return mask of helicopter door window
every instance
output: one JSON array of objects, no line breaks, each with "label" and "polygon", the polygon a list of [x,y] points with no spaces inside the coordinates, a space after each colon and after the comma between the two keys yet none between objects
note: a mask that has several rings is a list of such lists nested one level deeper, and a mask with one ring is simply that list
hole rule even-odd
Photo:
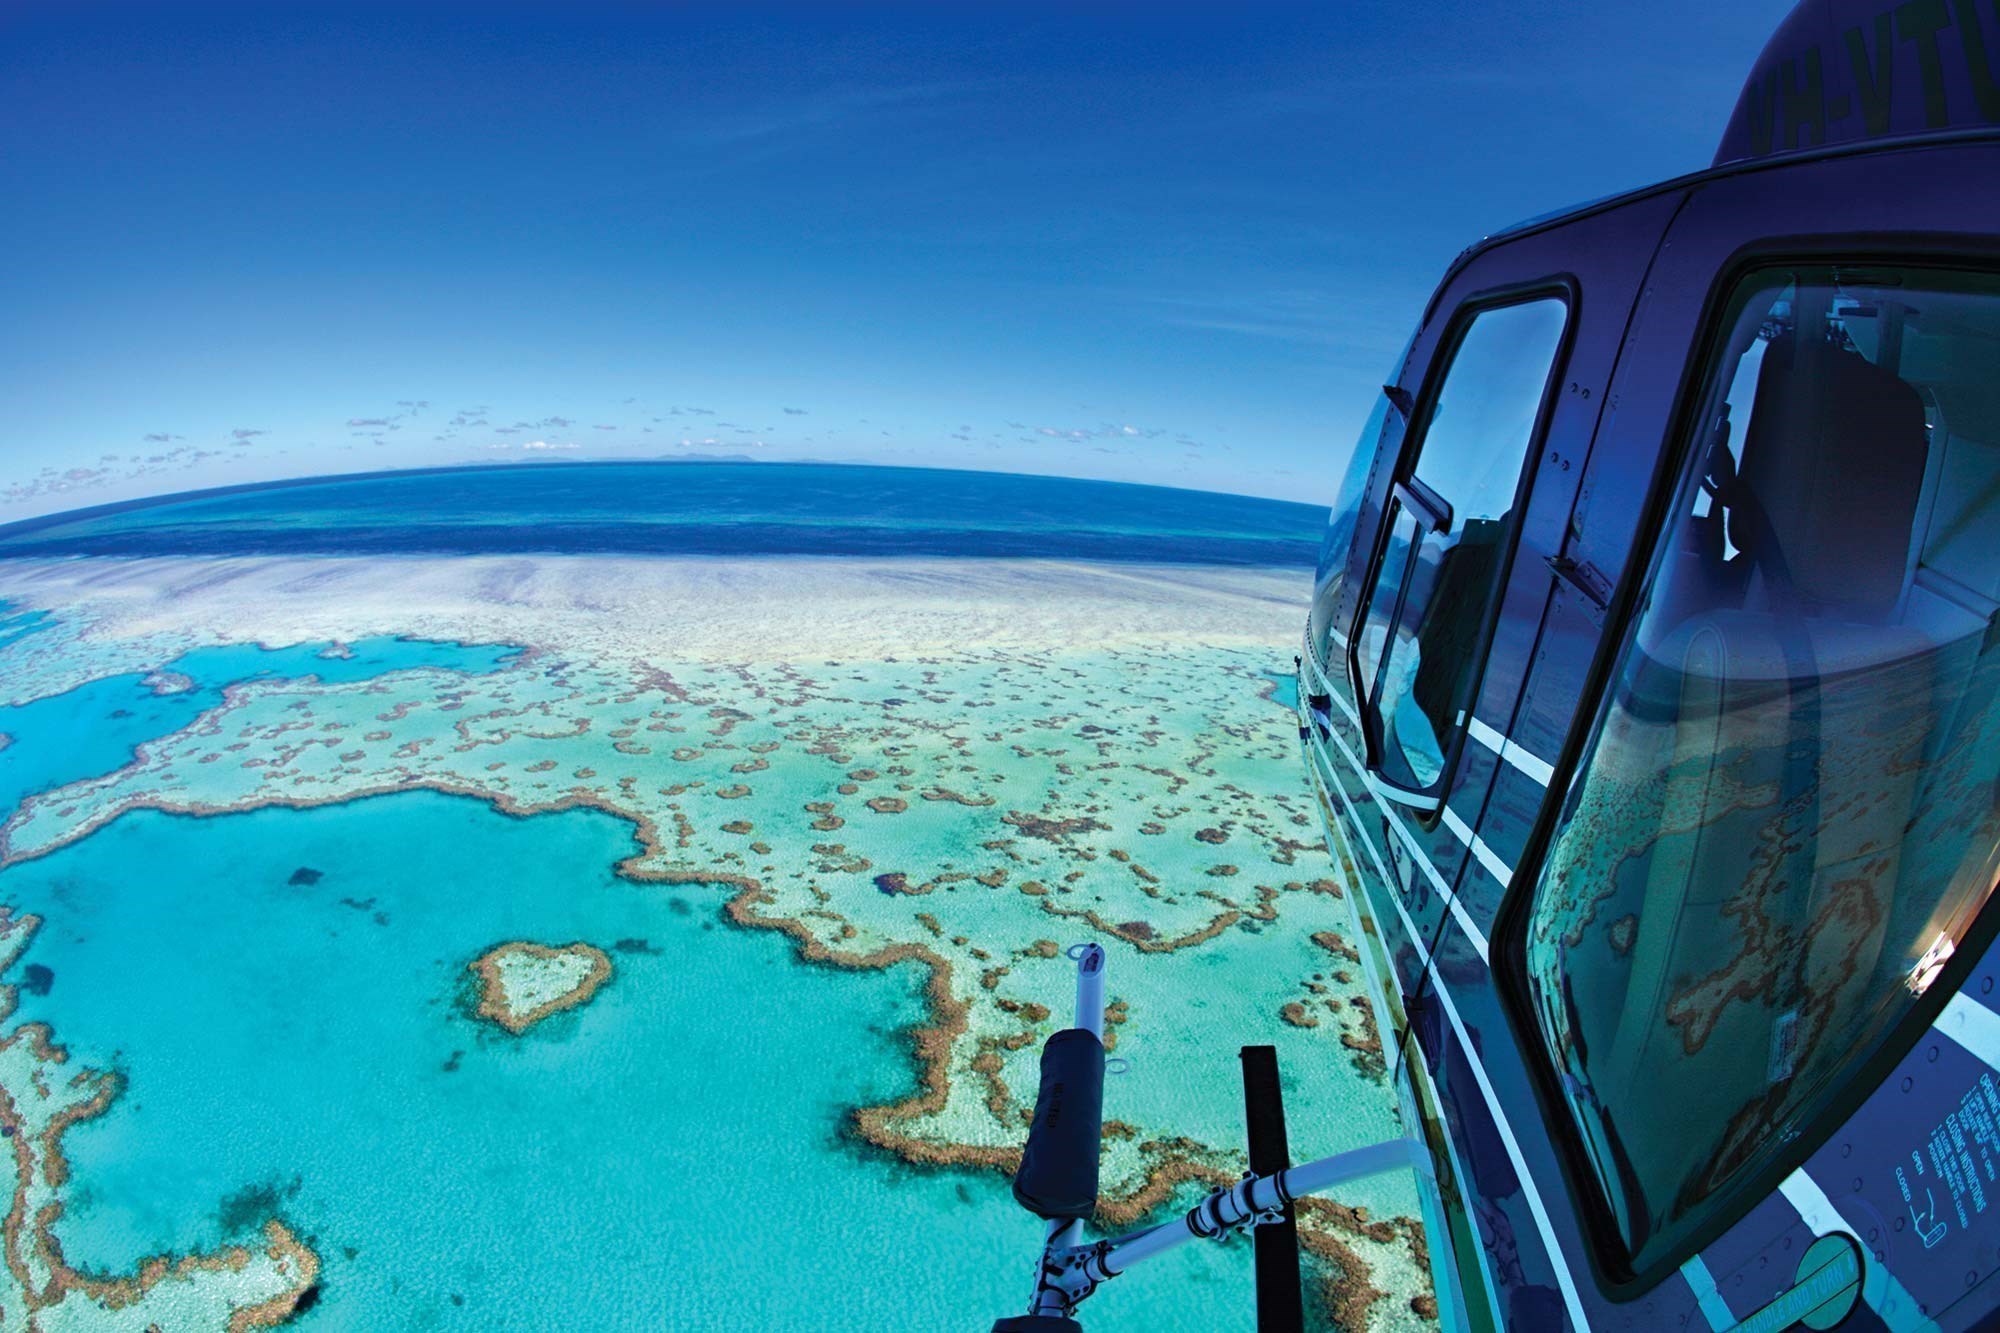
[{"label": "helicopter door window", "polygon": [[[1405,583],[1411,555],[1418,537],[1417,519],[1392,501],[1388,516],[1389,538],[1356,646],[1360,680],[1372,683],[1378,679],[1386,645]],[[1374,692],[1371,684],[1364,695],[1373,702]]]},{"label": "helicopter door window", "polygon": [[1462,729],[1490,631],[1490,612],[1509,560],[1524,477],[1567,324],[1567,304],[1553,296],[1482,309],[1463,328],[1413,462],[1393,492],[1393,526],[1355,656],[1385,781],[1412,794],[1431,795],[1441,786],[1451,745]]},{"label": "helicopter door window", "polygon": [[1382,447],[1392,447],[1399,438],[1399,423],[1391,420],[1391,400],[1385,391],[1363,427],[1332,506],[1320,549],[1307,635],[1316,662],[1323,671],[1335,659],[1334,643],[1344,648],[1348,642],[1342,616],[1348,560],[1374,462]]},{"label": "helicopter door window", "polygon": [[1702,1229],[1737,1217],[1841,1115],[1842,1089],[1871,1086],[1866,1066],[1900,1057],[1926,1017],[1921,1000],[1957,952],[2000,875],[2000,360],[2000,277],[1920,269],[1803,268],[1754,274],[1736,291],[1671,520],[1534,892],[1522,962],[1549,1059],[1635,1275],[1681,1261]]}]

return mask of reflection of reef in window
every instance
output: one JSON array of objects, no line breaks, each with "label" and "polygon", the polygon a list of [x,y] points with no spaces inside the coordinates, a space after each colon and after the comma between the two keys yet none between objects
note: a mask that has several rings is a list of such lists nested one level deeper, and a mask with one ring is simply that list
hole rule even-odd
[{"label": "reflection of reef in window", "polygon": [[[1963,278],[1974,290],[1919,291],[1914,281],[1863,297],[1807,272],[1789,277],[1782,330],[1759,313],[1774,297],[1754,289],[1717,373],[1727,379],[1727,403],[1714,403],[1677,522],[1661,538],[1658,570],[1626,647],[1605,715],[1537,889],[1527,959],[1550,1049],[1574,1084],[1578,1118],[1616,1140],[1614,1190],[1630,1200],[1640,1248],[1667,1246],[1703,1201],[1801,1131],[1843,1071],[1871,1055],[1942,970],[1990,885],[1999,753],[1988,720],[2000,695],[2000,645],[1989,600],[1918,560],[1927,532],[1967,494],[1947,478],[1939,396],[1969,378],[1993,396],[1991,356],[1948,355],[1942,342],[1989,351],[2000,331],[2000,295],[1986,279]],[[1634,1092],[1665,1060],[1678,1070],[1668,1101]],[[1983,529],[2000,535],[1994,484],[1973,500]]]}]

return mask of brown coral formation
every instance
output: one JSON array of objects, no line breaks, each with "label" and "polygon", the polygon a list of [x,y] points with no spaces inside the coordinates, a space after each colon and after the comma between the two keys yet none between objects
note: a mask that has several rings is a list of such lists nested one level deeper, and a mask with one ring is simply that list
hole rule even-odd
[{"label": "brown coral formation", "polygon": [[[963,970],[966,951],[985,962],[984,955],[970,949],[963,934],[950,935],[959,948],[950,958],[928,946],[931,938],[942,940],[950,932],[928,913],[916,920],[925,944],[873,943],[832,911],[786,907],[787,917],[765,916],[762,910],[779,900],[756,879],[735,871],[759,868],[734,849],[721,855],[719,867],[661,869],[666,852],[654,821],[605,790],[578,788],[556,799],[528,800],[503,792],[468,790],[428,774],[405,772],[397,780],[363,792],[347,792],[331,800],[344,800],[385,791],[424,789],[455,792],[486,800],[505,813],[518,816],[552,810],[592,807],[633,823],[641,848],[616,868],[628,878],[659,883],[700,883],[726,885],[735,889],[726,906],[726,918],[737,927],[778,930],[791,936],[800,956],[806,961],[844,968],[881,968],[912,961],[927,968],[928,1018],[907,1036],[917,1069],[917,1091],[890,1105],[861,1108],[853,1113],[850,1127],[856,1139],[918,1164],[1009,1170],[1016,1160],[1016,1150],[1009,1146],[941,1143],[911,1131],[943,1110],[952,1094],[951,1076],[970,1076],[985,1082],[987,1110],[1004,1122],[1003,1110],[1019,1114],[1021,1108],[1008,1101],[999,1079],[1003,1051],[1017,1049],[1016,1034],[981,1038],[971,1060],[964,1060],[969,1004],[953,997],[953,959]],[[1151,953],[1193,947],[1241,923],[1246,930],[1276,917],[1277,890],[1256,886],[1257,903],[1247,909],[1227,898],[1205,892],[1221,909],[1205,920],[1198,914],[1189,920],[1181,897],[1143,904],[1141,910],[1154,919],[1106,923],[1093,908],[1066,906],[1092,901],[1090,883],[1077,883],[1084,864],[1106,855],[1130,868],[1129,874],[1149,885],[1160,884],[1123,853],[1092,846],[1078,835],[1110,829],[1091,813],[1102,808],[1087,801],[1068,803],[1070,814],[1007,812],[1007,833],[1058,845],[1061,855],[1079,868],[1066,874],[1006,850],[1013,845],[1032,854],[1034,849],[1012,837],[984,844],[991,851],[1022,866],[1015,874],[1041,873],[1049,881],[1016,880],[1014,885],[1052,915],[1082,920],[1140,952]],[[1227,1182],[1235,1177],[1231,1156],[1185,1140],[1165,1140],[1145,1145],[1139,1184],[1128,1193],[1107,1198],[1102,1218],[1111,1226],[1138,1219],[1170,1202],[1176,1191],[1191,1186]],[[1191,827],[1209,824],[1194,836],[1202,842],[1223,842],[1234,831],[1237,843],[1273,843],[1267,828],[1251,822],[1241,801],[1231,801],[1197,810],[1164,802],[1149,812],[1157,816],[1139,829],[1144,834],[1165,833],[1170,825],[1178,838],[1185,840]],[[866,803],[879,813],[891,802],[895,813],[907,810],[915,799],[980,807],[994,803],[991,797],[968,798],[946,786],[927,786],[907,768],[889,765],[890,779],[873,788],[880,792],[897,776],[913,778],[895,788],[910,797],[878,797]],[[849,750],[858,755],[868,751],[854,736],[794,731],[787,733],[788,755],[804,752],[825,756],[846,770]],[[1367,1285],[1366,1264],[1338,1265],[1339,1252],[1329,1247],[1324,1258],[1341,1269],[1348,1310],[1371,1308],[1381,1294]],[[815,829],[826,831],[842,826],[833,801],[807,803]],[[926,892],[946,886],[946,877],[912,886],[905,875],[895,874],[884,892]],[[1011,950],[1013,956],[1052,959],[1061,953],[1055,940],[1036,940],[1024,949]],[[689,846],[693,830],[676,807],[659,816],[674,823],[680,848]],[[309,806],[327,802],[310,798],[288,799],[265,790],[251,804]],[[809,885],[822,908],[840,903],[838,881]],[[1354,952],[1335,932],[1324,932],[1315,940],[1331,952],[1351,958]],[[990,870],[979,875],[956,875],[997,889],[1007,882],[1005,870]],[[1236,866],[1215,866],[1207,882],[1217,890],[1236,887],[1226,881]],[[1175,892],[1171,880],[1207,865],[1204,858],[1185,871],[1169,859],[1168,894]],[[1284,888],[1339,893],[1332,881],[1316,881],[1308,886],[1288,884]],[[750,789],[708,786],[707,791],[725,800]],[[1342,1039],[1360,1051],[1374,1034],[1343,1034]],[[976,788],[990,780],[965,767],[971,779],[949,779]],[[998,968],[972,974],[989,990],[997,989],[997,979],[988,980]],[[857,769],[845,774],[852,780],[876,781],[879,773]],[[738,775],[762,770],[762,764],[746,763],[733,766]],[[749,834],[749,820],[722,827]],[[964,867],[969,873],[993,862],[984,858]],[[848,859],[844,849],[834,848],[827,861]],[[122,809],[156,803],[150,797],[129,802]],[[746,747],[754,754],[777,748],[775,744]],[[952,810],[924,811],[931,818],[952,816]],[[101,825],[100,811],[87,816],[90,827]],[[1075,767],[1085,771],[1106,765],[1086,764],[1080,757]],[[688,755],[719,759],[715,754],[689,750]],[[711,744],[707,750],[732,750],[736,746]],[[1058,799],[1053,796],[1030,796],[1023,802]],[[1018,1003],[1011,1012],[1031,1018]],[[513,770],[544,771],[541,764]],[[24,854],[39,855],[52,848],[37,848]],[[837,935],[825,925],[828,920],[840,927]],[[724,723],[723,735],[736,719],[721,719]],[[866,893],[866,882],[848,882]],[[872,868],[860,857],[862,874]],[[769,849],[759,845],[758,855],[769,855]],[[694,782],[677,791],[705,786]],[[1200,758],[1189,766],[1200,773]],[[932,902],[950,904],[942,895]],[[1091,874],[1110,869],[1100,864]],[[1344,1326],[1351,1326],[1343,1314],[1339,1320]],[[1345,1244],[1335,1235],[1332,1245]],[[809,922],[795,917],[821,918]],[[1118,871],[1121,881],[1129,870]]]},{"label": "brown coral formation", "polygon": [[1022,811],[1011,811],[1002,818],[1004,822],[1017,828],[1023,835],[1051,842],[1063,842],[1076,833],[1108,830],[1108,826],[1091,817],[1050,818]]},{"label": "brown coral formation", "polygon": [[[478,1018],[490,1021],[517,1035],[551,1015],[586,1004],[612,975],[612,962],[602,950],[581,942],[555,947],[524,941],[511,941],[498,946],[467,965],[479,981],[479,997],[475,1012]],[[587,962],[587,970],[568,989],[524,1009],[509,994],[505,973],[508,962],[516,957],[545,962],[574,957]]]},{"label": "brown coral formation", "polygon": [[[249,1248],[233,1245],[207,1254],[148,1258],[130,1278],[82,1273],[68,1263],[54,1231],[66,1207],[59,1197],[29,1211],[37,1194],[62,1188],[70,1171],[61,1140],[70,1127],[104,1113],[123,1086],[118,1074],[84,1070],[67,1082],[74,1099],[59,1107],[36,1132],[18,1103],[0,1093],[0,1133],[4,1133],[13,1167],[10,1205],[0,1229],[0,1246],[8,1270],[22,1292],[24,1327],[35,1327],[37,1313],[59,1304],[72,1294],[113,1311],[131,1305],[164,1283],[193,1281],[205,1272],[240,1272],[258,1256]],[[318,1281],[319,1257],[275,1217],[264,1224],[264,1253],[287,1285],[260,1303],[235,1308],[227,1323],[231,1333],[285,1323]],[[47,1025],[28,1022],[0,1042],[0,1050],[25,1042],[36,1061],[53,1068],[68,1063],[67,1051],[53,1043]],[[33,915],[17,917],[0,908],[0,970],[18,958],[41,921]],[[0,985],[0,1019],[13,1014],[17,993],[14,985]],[[34,1280],[37,1268],[48,1277],[41,1285]]]}]

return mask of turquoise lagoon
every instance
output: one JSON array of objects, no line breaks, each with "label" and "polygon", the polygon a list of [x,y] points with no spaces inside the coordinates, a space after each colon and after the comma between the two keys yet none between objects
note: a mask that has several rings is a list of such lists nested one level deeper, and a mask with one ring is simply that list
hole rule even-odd
[{"label": "turquoise lagoon", "polygon": [[[68,691],[0,706],[0,735],[9,739],[0,769],[0,821],[28,795],[113,770],[124,764],[143,741],[172,733],[223,702],[226,687],[251,681],[314,679],[330,684],[359,682],[403,670],[440,669],[478,673],[497,669],[519,652],[510,646],[477,646],[383,637],[346,644],[301,644],[272,649],[256,644],[206,646],[174,656],[155,670],[96,677]],[[6,614],[0,604],[0,649],[47,623],[44,618],[25,613]]]},{"label": "turquoise lagoon", "polygon": [[[232,1309],[304,1329],[981,1328],[1024,1303],[1040,1228],[1013,1204],[995,1157],[1019,1145],[1039,1041],[1067,1020],[1071,977],[1054,943],[1106,942],[1124,1074],[1108,1087],[1107,1198],[1120,1198],[1170,1166],[1227,1178],[1241,1168],[1237,1044],[1279,1045],[1296,1153],[1340,1151],[1396,1131],[1342,935],[1349,921],[1295,761],[1288,646],[1298,627],[1289,576],[1212,568],[1179,574],[980,561],[731,565],[332,560],[314,554],[214,565],[205,557],[0,563],[0,852],[0,905],[42,921],[11,969],[20,1023],[46,1024],[69,1060],[22,1067],[19,1039],[0,1042],[0,1113],[116,1071],[116,1094],[59,1136],[68,1179],[16,1186],[59,1206],[49,1237],[81,1274],[131,1275],[156,1256],[255,1252],[275,1218],[319,1261],[309,1289],[294,1267],[176,1271],[139,1295],[88,1287],[36,1316],[46,1329],[223,1328]],[[1343,1191],[1350,1212],[1315,1219],[1335,1257],[1311,1265],[1372,1331],[1427,1327],[1411,1182],[1390,1177]],[[1092,1330],[1249,1328],[1249,1253],[1243,1244],[1194,1247],[1100,1291],[1084,1310]],[[603,949],[613,975],[588,1001],[514,1034],[478,1017],[474,959],[508,941]],[[937,1019],[935,966],[963,1020],[942,1056],[913,1044]],[[949,1096],[874,1133],[854,1113],[914,1099],[941,1074]],[[796,600],[789,643],[767,642],[770,588]],[[1200,1197],[1198,1181],[1168,1192],[1154,1218]],[[861,968],[827,965],[881,951],[911,960]],[[0,1328],[22,1322],[0,1278]]]},{"label": "turquoise lagoon", "polygon": [[[73,1260],[126,1272],[147,1256],[239,1242],[274,1209],[323,1254],[322,1299],[295,1322],[303,1329],[789,1328],[968,1327],[1022,1303],[1035,1231],[995,1174],[914,1170],[845,1142],[842,1124],[854,1098],[896,1098],[910,1081],[895,1035],[923,1017],[915,969],[859,973],[800,967],[783,937],[719,925],[719,891],[632,885],[608,869],[632,850],[630,825],[589,811],[514,820],[465,798],[409,793],[310,811],[267,810],[209,820],[141,812],[0,879],[10,899],[49,920],[28,955],[54,973],[46,996],[24,995],[21,1008],[82,1048],[112,1054],[129,1083],[112,1111],[67,1136],[79,1189],[58,1231]],[[606,941],[617,973],[593,1002],[513,1039],[467,1017],[465,959],[508,938]],[[1175,1286],[1108,1287],[1093,1311],[1111,1328],[1120,1310],[1152,1327],[1225,1328],[1241,1321],[1239,1255],[1192,1253]],[[288,882],[302,865],[322,873],[310,887]]]},{"label": "turquoise lagoon", "polygon": [[[724,926],[717,888],[637,886],[610,869],[635,850],[629,823],[593,811],[510,818],[471,798],[412,792],[308,810],[263,810],[206,819],[143,810],[0,877],[7,903],[46,919],[27,956],[50,977],[23,993],[18,1014],[110,1059],[128,1081],[112,1112],[73,1129],[64,1141],[79,1181],[58,1234],[84,1266],[124,1273],[155,1254],[202,1252],[245,1239],[275,1210],[323,1248],[322,1295],[295,1322],[303,1328],[379,1328],[385,1310],[411,1328],[543,1328],[596,1322],[674,1328],[952,1326],[976,1310],[1010,1311],[1021,1301],[1033,1232],[997,1175],[913,1170],[845,1142],[848,1108],[907,1094],[909,1067],[883,1054],[924,1017],[915,969],[862,973],[799,966],[785,938]],[[468,1017],[466,959],[515,938],[606,941],[617,978],[587,1009],[558,1016],[519,1040]],[[329,661],[324,647],[203,649],[172,659],[180,673],[232,662],[245,678],[359,680],[418,665],[490,671],[513,651],[388,640]],[[1092,1309],[1101,1321],[1124,1310],[1151,1325],[1206,1329],[1240,1322],[1242,1292],[1225,1256],[1191,1250],[1149,1287],[1109,1287]],[[133,713],[123,751],[194,716],[186,702],[220,698],[219,684],[160,697],[126,675],[12,711],[80,719],[88,703]],[[859,1283],[854,1265],[895,1260]]]}]

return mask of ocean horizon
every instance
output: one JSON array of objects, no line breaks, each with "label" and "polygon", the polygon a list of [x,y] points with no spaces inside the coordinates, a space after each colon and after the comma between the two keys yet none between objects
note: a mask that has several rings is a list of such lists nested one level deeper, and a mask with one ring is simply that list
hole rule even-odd
[{"label": "ocean horizon", "polygon": [[1042,558],[1237,566],[1309,566],[1315,559],[1327,512],[1324,506],[1171,487],[1012,473],[844,464],[665,460],[641,463],[570,462],[417,469],[286,480],[135,499],[0,524],[0,557],[288,554],[597,554],[925,556],[945,558]]}]

